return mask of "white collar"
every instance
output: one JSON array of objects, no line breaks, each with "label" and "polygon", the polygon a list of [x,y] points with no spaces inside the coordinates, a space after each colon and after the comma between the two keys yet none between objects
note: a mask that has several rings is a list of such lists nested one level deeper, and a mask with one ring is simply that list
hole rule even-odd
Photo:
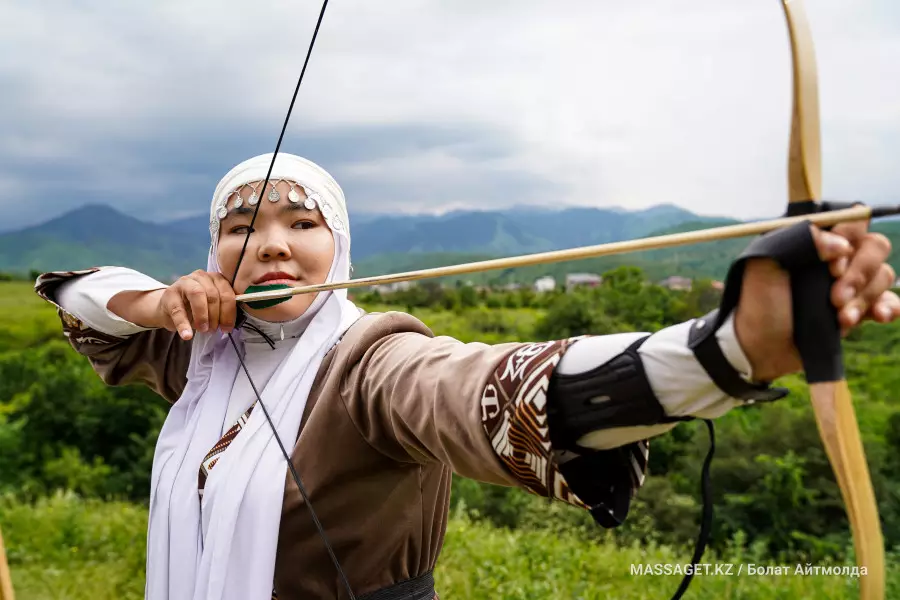
[{"label": "white collar", "polygon": [[269,343],[261,333],[276,343],[282,340],[301,337],[317,312],[308,310],[301,316],[291,320],[282,322],[267,321],[248,314],[242,327],[244,341],[248,343]]}]

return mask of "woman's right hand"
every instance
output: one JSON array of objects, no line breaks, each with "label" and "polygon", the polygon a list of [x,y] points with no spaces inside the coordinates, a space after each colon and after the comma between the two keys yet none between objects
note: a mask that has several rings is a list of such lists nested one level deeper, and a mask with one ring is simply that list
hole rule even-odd
[{"label": "woman's right hand", "polygon": [[182,277],[166,288],[143,292],[122,292],[114,296],[108,303],[108,309],[126,320],[144,327],[161,328],[178,333],[183,340],[191,340],[195,331],[206,332],[218,329],[227,332],[234,328],[236,317],[235,293],[228,280],[220,273],[199,270]]}]

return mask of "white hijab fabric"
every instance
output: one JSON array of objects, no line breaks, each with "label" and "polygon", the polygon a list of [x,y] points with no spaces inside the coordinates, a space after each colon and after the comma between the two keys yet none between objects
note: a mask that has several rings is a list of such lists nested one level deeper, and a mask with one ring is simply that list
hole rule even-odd
[{"label": "white hijab fabric", "polygon": [[[220,439],[227,405],[236,377],[245,377],[228,337],[218,332],[194,334],[186,389],[170,410],[159,437],[153,460],[147,552],[146,599],[155,600],[264,600],[271,597],[275,558],[287,472],[286,462],[261,408],[257,408],[207,478],[201,503],[198,494],[198,473],[202,459]],[[320,293],[307,314],[315,314],[304,333],[260,393],[289,455],[295,444],[310,388],[324,356],[361,313],[347,298],[346,289]],[[279,153],[270,181],[290,179],[319,194],[321,202],[330,204],[343,223],[338,232],[329,224],[335,239],[335,255],[327,282],[350,279],[350,241],[345,200],[340,187],[330,175],[314,163],[293,155]],[[246,183],[264,180],[273,154],[254,157],[237,166],[220,181],[213,196],[211,215],[211,245],[207,269],[219,272],[217,256],[218,222],[216,212],[231,191]],[[244,343],[239,331],[232,334],[243,353]]]}]

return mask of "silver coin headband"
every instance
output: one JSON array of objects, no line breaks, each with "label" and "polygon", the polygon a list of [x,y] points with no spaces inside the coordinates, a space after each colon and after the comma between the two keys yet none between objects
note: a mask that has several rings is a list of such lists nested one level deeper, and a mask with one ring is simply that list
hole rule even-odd
[{"label": "silver coin headband", "polygon": [[[270,180],[271,189],[266,196],[267,200],[273,203],[279,202],[282,197],[276,186],[283,181],[291,187],[286,197],[290,203],[296,204],[303,200],[304,207],[309,210],[318,209],[329,227],[335,232],[343,232],[344,225],[331,204],[317,192],[299,183],[286,179]],[[258,187],[262,184],[261,180],[256,182],[243,184],[222,197],[218,204],[215,213],[218,219],[213,219],[210,224],[211,232],[216,235],[220,226],[220,221],[226,218],[230,208],[239,208],[245,204],[251,207],[255,206],[260,202]],[[251,195],[245,200],[240,192],[246,187],[251,189]],[[304,191],[305,201],[295,188],[299,187]]]}]

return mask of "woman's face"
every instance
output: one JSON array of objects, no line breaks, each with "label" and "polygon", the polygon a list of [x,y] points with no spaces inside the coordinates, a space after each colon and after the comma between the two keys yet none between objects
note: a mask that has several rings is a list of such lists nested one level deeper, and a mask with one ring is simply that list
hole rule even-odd
[{"label": "woman's face", "polygon": [[[294,190],[302,197],[298,203],[288,202],[289,184],[283,181],[275,184],[281,199],[274,203],[266,199],[272,183],[264,190],[256,190],[259,199],[258,212],[234,286],[236,293],[241,294],[251,285],[284,284],[294,287],[325,283],[333,261],[335,248],[333,235],[317,207],[309,211],[304,205],[305,196],[302,187],[294,185]],[[233,208],[234,194],[228,198],[229,213],[221,222],[218,247],[218,262],[224,276],[230,280],[233,276],[256,206],[249,206],[247,201],[253,189],[246,185],[239,191],[244,201],[240,208]],[[298,294],[288,301],[263,309],[244,308],[249,314],[268,321],[276,322],[292,320],[302,315],[314,301],[316,294]]]}]

